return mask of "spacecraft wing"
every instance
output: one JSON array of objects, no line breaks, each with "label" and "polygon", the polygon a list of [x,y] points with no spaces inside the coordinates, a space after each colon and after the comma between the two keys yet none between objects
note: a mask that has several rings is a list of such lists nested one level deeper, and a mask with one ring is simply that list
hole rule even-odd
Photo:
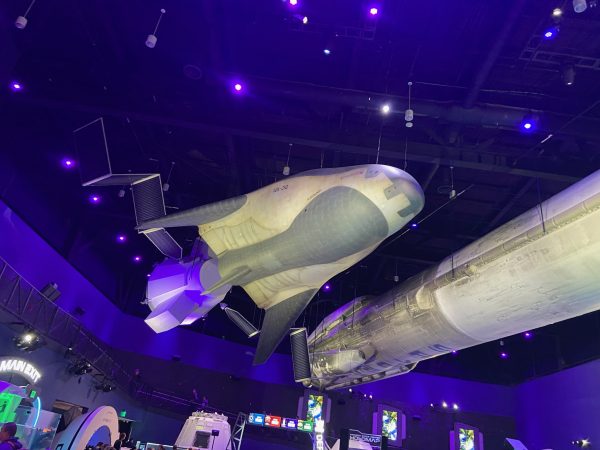
[{"label": "spacecraft wing", "polygon": [[173,227],[196,226],[216,221],[224,218],[242,208],[246,203],[247,199],[247,195],[243,195],[222,201],[205,205],[195,208],[144,222],[139,225],[136,229],[145,230],[152,228],[168,228]]},{"label": "spacecraft wing", "polygon": [[266,362],[289,331],[318,290],[319,289],[309,289],[293,296],[267,309],[260,336],[254,360],[254,365],[259,365]]}]

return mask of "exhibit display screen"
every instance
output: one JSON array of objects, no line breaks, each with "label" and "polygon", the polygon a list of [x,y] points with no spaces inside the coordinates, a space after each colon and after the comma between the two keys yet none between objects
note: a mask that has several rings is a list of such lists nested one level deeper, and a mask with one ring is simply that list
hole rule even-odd
[{"label": "exhibit display screen", "polygon": [[475,430],[473,429],[459,427],[458,432],[459,446],[458,450],[475,450]]},{"label": "exhibit display screen", "polygon": [[387,437],[389,441],[396,441],[398,437],[398,412],[384,409],[382,413],[382,436]]},{"label": "exhibit display screen", "polygon": [[262,426],[264,425],[265,420],[265,416],[264,414],[250,413],[248,417],[248,423],[255,425]]},{"label": "exhibit display screen", "polygon": [[308,405],[306,419],[311,421],[315,421],[323,419],[323,409],[324,397],[321,395],[313,394],[309,394],[308,399]]},{"label": "exhibit display screen", "polygon": [[282,417],[266,415],[268,416],[265,416],[265,423],[264,421],[265,426],[277,428],[281,427],[281,418]]},{"label": "exhibit display screen", "polygon": [[284,428],[292,430],[297,430],[298,428],[298,419],[284,418],[281,424],[281,427]]},{"label": "exhibit display screen", "polygon": [[297,429],[300,431],[309,432],[313,432],[314,428],[314,422],[307,420],[298,420]]}]

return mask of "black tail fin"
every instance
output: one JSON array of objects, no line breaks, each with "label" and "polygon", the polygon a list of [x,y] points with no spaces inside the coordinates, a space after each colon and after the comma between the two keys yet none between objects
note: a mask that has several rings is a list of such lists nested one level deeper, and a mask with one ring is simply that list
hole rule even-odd
[{"label": "black tail fin", "polygon": [[296,321],[318,290],[319,289],[310,289],[287,299],[266,310],[266,314],[254,360],[254,365],[259,365],[266,362],[289,331],[294,325]]}]

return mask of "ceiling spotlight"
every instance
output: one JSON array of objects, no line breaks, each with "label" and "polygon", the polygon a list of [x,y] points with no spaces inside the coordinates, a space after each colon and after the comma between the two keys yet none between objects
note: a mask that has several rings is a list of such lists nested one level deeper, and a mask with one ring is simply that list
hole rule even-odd
[{"label": "ceiling spotlight", "polygon": [[584,12],[587,8],[587,1],[585,0],[573,0],[573,8],[576,13],[580,13]]},{"label": "ceiling spotlight", "polygon": [[354,392],[353,391],[352,388],[349,388],[348,391],[350,393]]},{"label": "ceiling spotlight", "polygon": [[374,16],[378,15],[379,11],[377,7],[371,7],[369,11],[369,14],[373,16]]},{"label": "ceiling spotlight", "polygon": [[562,16],[563,12],[561,8],[555,8],[552,12],[552,17],[556,18],[560,18]]},{"label": "ceiling spotlight", "polygon": [[415,229],[418,228],[418,223],[414,222],[416,223],[412,223],[411,226],[411,228]]},{"label": "ceiling spotlight", "polygon": [[501,359],[505,359],[505,360],[509,358],[509,354],[507,352],[501,351],[503,352],[500,352],[499,356]]},{"label": "ceiling spotlight", "polygon": [[458,351],[457,350],[453,350],[451,353],[456,356],[458,353]]},{"label": "ceiling spotlight", "polygon": [[302,18],[302,22],[305,26],[308,22],[308,20],[309,20],[307,16],[305,16]]},{"label": "ceiling spotlight", "polygon": [[10,87],[13,92],[19,92],[23,90],[23,84],[17,81],[14,81],[10,83]]},{"label": "ceiling spotlight", "polygon": [[373,400],[371,399],[373,399],[373,395],[371,394],[369,394],[369,399]]},{"label": "ceiling spotlight", "polygon": [[75,162],[73,159],[69,158],[63,158],[61,162],[61,164],[64,168],[69,169],[71,169],[75,167]]},{"label": "ceiling spotlight", "polygon": [[459,408],[458,404],[454,403],[453,404],[452,406],[453,410],[458,411],[459,409]]},{"label": "ceiling spotlight", "polygon": [[326,47],[323,51],[323,52],[325,55],[329,55],[331,54],[331,50],[327,48]]},{"label": "ceiling spotlight", "polygon": [[389,114],[391,110],[391,106],[388,104],[384,104],[381,108],[381,112],[384,114]]},{"label": "ceiling spotlight", "polygon": [[292,6],[297,6],[298,2],[298,0],[289,0],[289,4]]},{"label": "ceiling spotlight", "polygon": [[116,241],[119,243],[125,243],[127,240],[127,236],[124,234],[119,234],[118,236],[117,234]]},{"label": "ceiling spotlight", "polygon": [[575,69],[571,64],[563,69],[563,80],[565,85],[567,86],[571,86],[573,85],[575,81],[576,73]]},{"label": "ceiling spotlight", "polygon": [[32,330],[29,330],[14,338],[13,341],[16,347],[20,350],[26,352],[31,352],[45,345],[45,342],[42,337]]},{"label": "ceiling spotlight", "polygon": [[545,39],[549,40],[553,39],[557,36],[559,32],[559,28],[556,26],[549,28],[545,31],[543,35]]},{"label": "ceiling spotlight", "polygon": [[89,196],[88,201],[92,204],[100,204],[102,199],[101,200],[101,196],[97,194],[93,194]]},{"label": "ceiling spotlight", "polygon": [[525,339],[529,339],[533,338],[533,333],[529,331],[525,332],[524,331],[523,335]]},{"label": "ceiling spotlight", "polygon": [[235,82],[232,87],[233,89],[233,93],[236,94],[240,94],[243,92],[244,88],[243,84],[239,82]]},{"label": "ceiling spotlight", "polygon": [[140,263],[142,261],[142,257],[140,255],[136,255],[133,257],[133,261],[136,263]]},{"label": "ceiling spotlight", "polygon": [[441,404],[442,408],[444,408],[444,409],[448,407],[448,405],[444,400]]},{"label": "ceiling spotlight", "polygon": [[331,291],[332,288],[330,284],[328,283],[327,283],[322,287],[323,291],[327,292]]}]

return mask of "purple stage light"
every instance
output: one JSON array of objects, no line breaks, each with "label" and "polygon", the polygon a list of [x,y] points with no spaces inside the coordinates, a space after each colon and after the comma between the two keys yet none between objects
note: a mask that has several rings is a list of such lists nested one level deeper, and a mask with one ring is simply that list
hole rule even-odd
[{"label": "purple stage light", "polygon": [[415,229],[418,228],[418,224],[416,223],[412,223],[411,226],[411,228]]},{"label": "purple stage light", "polygon": [[14,81],[10,83],[10,87],[12,91],[17,92],[21,91],[23,88],[23,84],[17,81]]},{"label": "purple stage light", "polygon": [[509,358],[509,357],[508,353],[503,351],[503,352],[500,353],[499,356],[501,359],[505,359],[505,360]]},{"label": "purple stage light", "polygon": [[326,47],[323,51],[323,52],[325,55],[329,55],[331,54],[331,50],[327,48]]},{"label": "purple stage light", "polygon": [[140,263],[142,261],[142,257],[138,255],[137,255],[133,257],[133,261],[136,263]]},{"label": "purple stage light", "polygon": [[127,236],[123,234],[119,234],[116,239],[118,243],[125,243],[127,240]]},{"label": "purple stage light", "polygon": [[309,20],[307,16],[305,16],[302,18],[302,22],[305,26],[308,22],[308,20]]},{"label": "purple stage light", "polygon": [[75,167],[75,162],[73,159],[69,158],[63,158],[61,162],[62,166],[67,169],[71,169]]},{"label": "purple stage light", "polygon": [[536,125],[536,121],[535,117],[530,114],[527,114],[522,120],[520,125],[521,131],[527,133],[535,131]]},{"label": "purple stage light", "polygon": [[298,0],[289,0],[289,4],[292,6],[297,6],[298,2]]},{"label": "purple stage light", "polygon": [[453,356],[454,355],[457,355],[459,353],[457,352],[459,351],[455,350],[451,352]]},{"label": "purple stage light", "polygon": [[91,194],[88,199],[91,204],[100,204],[102,199],[100,195],[96,194]]},{"label": "purple stage light", "polygon": [[550,40],[554,38],[558,35],[559,30],[558,27],[553,27],[546,30],[543,35],[545,39]]},{"label": "purple stage light", "polygon": [[369,14],[373,16],[376,16],[379,12],[378,8],[376,7],[371,7],[369,11]]},{"label": "purple stage light", "polygon": [[327,292],[331,291],[331,285],[328,283],[326,283],[323,287],[323,291]]},{"label": "purple stage light", "polygon": [[533,338],[533,333],[529,331],[528,331],[523,334],[523,335],[525,339],[529,339]]}]

